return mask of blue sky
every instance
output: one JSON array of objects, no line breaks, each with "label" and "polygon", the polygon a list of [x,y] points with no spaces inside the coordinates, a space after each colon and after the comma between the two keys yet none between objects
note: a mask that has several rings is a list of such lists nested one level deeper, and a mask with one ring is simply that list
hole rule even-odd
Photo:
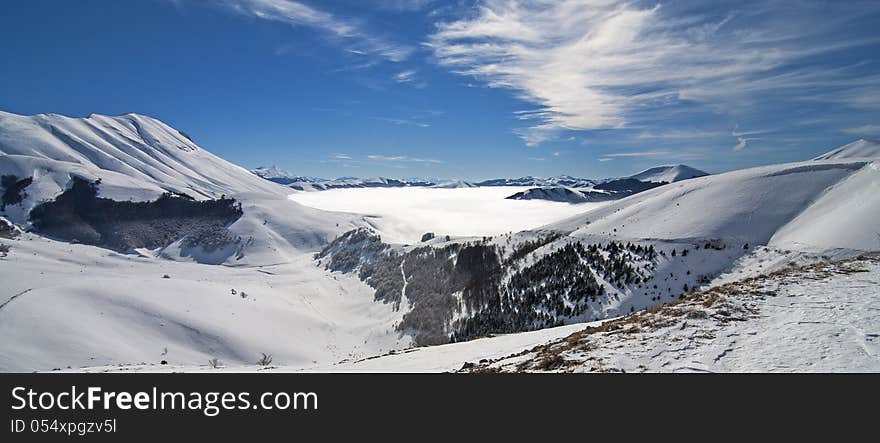
[{"label": "blue sky", "polygon": [[31,0],[5,2],[0,19],[0,110],[24,114],[51,112],[75,116],[135,112],[154,116],[190,134],[202,147],[247,167],[275,164],[294,173],[330,177],[346,176],[441,177],[479,179],[503,176],[567,174],[586,177],[624,175],[659,164],[684,163],[713,172],[809,158],[857,138],[880,138],[880,1],[691,1],[539,0],[517,1],[485,0],[296,0]]}]

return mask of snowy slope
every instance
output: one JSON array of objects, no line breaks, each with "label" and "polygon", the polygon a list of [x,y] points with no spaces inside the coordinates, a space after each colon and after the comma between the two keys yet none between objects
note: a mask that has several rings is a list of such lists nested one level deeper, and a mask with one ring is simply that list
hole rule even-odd
[{"label": "snowy slope", "polygon": [[263,266],[220,266],[175,262],[153,257],[118,253],[93,246],[63,243],[26,233],[17,240],[3,240],[12,247],[9,256],[0,259],[0,360],[0,372],[43,370],[58,368],[139,363],[159,364],[162,359],[172,364],[203,365],[211,358],[238,365],[254,364],[262,352],[274,355],[274,364],[287,365],[330,364],[347,358],[356,359],[408,346],[410,338],[399,334],[393,327],[402,314],[388,305],[374,302],[372,291],[352,276],[332,275],[315,266],[309,254],[293,255],[288,262]]},{"label": "snowy slope", "polygon": [[150,200],[169,190],[203,200],[225,194],[241,203],[244,214],[227,229],[239,241],[209,252],[179,240],[164,248],[121,252],[94,246],[64,243],[29,233],[2,242],[12,248],[0,261],[0,331],[5,337],[0,344],[0,371],[26,371],[59,367],[161,361],[198,364],[213,358],[245,364],[255,361],[262,352],[274,354],[276,363],[311,364],[380,353],[408,345],[409,338],[393,330],[402,313],[374,300],[372,292],[359,280],[330,274],[316,267],[311,255],[340,233],[365,225],[363,217],[352,214],[331,213],[299,205],[287,198],[292,190],[259,177],[202,149],[180,132],[155,119],[132,114],[117,117],[91,116],[82,120],[55,115],[22,116],[0,112],[0,173],[35,179],[24,190],[24,202],[7,206],[3,216],[26,228],[30,208],[63,192],[74,175],[100,181],[100,196],[120,200]]},{"label": "snowy slope", "polygon": [[91,179],[102,178],[102,195],[114,198],[152,198],[165,191],[187,194],[197,199],[212,198],[225,194],[247,192],[280,193],[282,188],[260,179],[243,168],[228,162],[202,149],[181,132],[153,118],[135,114],[113,117],[94,115],[84,118],[74,118],[53,114],[26,116],[0,112],[0,173],[21,176],[35,176],[35,182],[29,189],[32,199],[49,198],[65,189],[71,173]]},{"label": "snowy slope", "polygon": [[604,321],[548,328],[537,331],[509,334],[444,345],[410,349],[359,359],[347,359],[333,364],[285,365],[266,369],[255,365],[230,365],[215,370],[204,363],[198,366],[141,364],[120,366],[98,366],[82,369],[87,372],[177,372],[181,371],[278,372],[443,372],[466,371],[535,372],[539,371],[574,372],[880,372],[880,334],[876,313],[880,307],[880,292],[874,290],[880,283],[880,260],[874,255],[832,263],[819,263],[714,288],[652,310]]},{"label": "snowy slope", "polygon": [[73,118],[52,114],[25,116],[0,111],[0,174],[34,178],[34,182],[25,189],[26,197],[21,204],[7,206],[4,216],[22,226],[27,225],[29,212],[37,203],[52,199],[65,190],[74,175],[92,180],[101,179],[100,196],[117,200],[148,201],[167,191],[189,195],[197,199],[215,198],[225,194],[243,203],[245,215],[229,228],[233,234],[243,237],[239,250],[227,250],[209,257],[199,251],[172,249],[164,252],[166,257],[215,263],[231,260],[242,251],[244,255],[236,264],[261,264],[287,261],[300,250],[313,251],[340,233],[358,226],[360,218],[349,214],[332,214],[299,205],[286,199],[290,189],[263,179],[243,168],[220,158],[200,147],[181,132],[156,119],[135,114],[113,117],[94,115],[84,118]]},{"label": "snowy slope", "polygon": [[880,181],[880,161],[874,161],[829,188],[817,199],[790,222],[779,229],[769,241],[770,245],[801,250],[822,251],[838,248],[858,250],[880,250]]},{"label": "snowy slope", "polygon": [[[824,217],[803,217],[796,223],[786,227],[806,211],[828,211],[847,228],[847,233],[837,229],[822,233],[820,244],[871,250],[878,248],[876,237],[876,220],[865,215],[876,207],[880,194],[856,191],[861,188],[874,189],[880,179],[875,162],[852,160],[818,161],[767,166],[696,178],[660,187],[626,198],[583,215],[550,225],[546,228],[569,232],[576,237],[598,236],[625,239],[659,239],[666,240],[701,239],[724,239],[731,243],[767,244],[782,230],[773,243],[779,247],[797,247],[795,240],[808,235],[808,229],[818,232]],[[853,183],[834,192],[834,188],[857,173]],[[865,208],[854,204],[858,199]]]},{"label": "snowy slope", "polygon": [[682,164],[670,165],[654,167],[628,177],[630,178],[647,182],[653,182],[657,183],[662,182],[671,183],[692,178],[705,176],[710,174],[705,172]]},{"label": "snowy slope", "polygon": [[[880,259],[875,255],[831,263],[822,263],[784,271],[718,287],[648,312],[638,313],[608,322],[601,327],[578,332],[550,344],[474,366],[472,370],[514,371],[603,372],[875,372],[880,371],[880,332],[877,312],[880,307]],[[465,357],[465,348],[456,352]]]},{"label": "snowy slope", "polygon": [[874,140],[861,139],[832,150],[814,159],[815,160],[847,159],[856,158],[876,158],[880,157],[880,141]]}]

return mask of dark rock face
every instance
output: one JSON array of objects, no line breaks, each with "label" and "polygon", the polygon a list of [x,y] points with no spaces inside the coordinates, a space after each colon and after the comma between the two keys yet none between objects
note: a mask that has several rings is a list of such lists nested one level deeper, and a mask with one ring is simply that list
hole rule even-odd
[{"label": "dark rock face", "polygon": [[0,218],[0,238],[9,239],[13,239],[19,236],[20,232],[12,223],[5,219]]},{"label": "dark rock face", "polygon": [[0,179],[0,188],[2,188],[2,194],[0,194],[0,211],[5,211],[7,205],[13,205],[21,203],[26,196],[24,189],[33,182],[33,177],[28,177],[21,179],[14,175],[3,175]]},{"label": "dark rock face", "polygon": [[644,182],[636,179],[628,178],[622,179],[614,180],[594,186],[595,189],[603,190],[620,193],[624,193],[628,195],[634,194],[667,184],[666,182]]},{"label": "dark rock face", "polygon": [[243,214],[240,204],[233,199],[223,197],[215,200],[197,201],[187,196],[164,194],[155,201],[145,202],[118,201],[97,197],[100,180],[92,183],[76,176],[70,188],[52,201],[38,205],[30,212],[30,219],[36,231],[65,240],[120,249],[164,247],[185,236],[190,246],[197,242],[208,250],[238,241],[230,236],[226,228]]}]

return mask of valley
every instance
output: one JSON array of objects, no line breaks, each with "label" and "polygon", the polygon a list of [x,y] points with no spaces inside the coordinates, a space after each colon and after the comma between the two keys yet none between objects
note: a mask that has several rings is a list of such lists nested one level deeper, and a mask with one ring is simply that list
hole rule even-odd
[{"label": "valley", "polygon": [[[880,250],[876,214],[880,212],[879,143],[860,141],[809,161],[758,167],[710,175],[683,165],[656,167],[632,176],[602,179],[552,178],[493,179],[482,182],[361,181],[383,184],[305,190],[277,180],[287,175],[268,167],[253,173],[213,155],[179,131],[155,119],[138,115],[76,119],[57,115],[22,116],[0,112],[0,169],[4,190],[0,304],[0,371],[60,370],[202,370],[210,360],[228,370],[396,371],[401,370],[682,370],[641,357],[643,350],[620,345],[620,353],[601,354],[601,364],[554,344],[551,363],[544,351],[522,352],[591,328],[672,312],[728,287],[807,265],[824,277],[823,264]],[[782,364],[756,360],[723,367],[706,363],[693,368],[711,370],[784,370]],[[876,296],[875,284],[846,279],[831,286],[849,297],[839,303],[853,304],[859,286]],[[615,197],[578,204],[545,196],[604,195]],[[877,317],[870,297],[856,320],[870,325]],[[803,342],[802,353],[832,343],[834,339]],[[679,341],[664,330],[638,340]],[[874,368],[874,360],[852,360],[852,370]],[[839,355],[828,370],[850,369]],[[507,198],[518,193],[538,196],[532,200]],[[787,282],[810,277],[795,270]],[[860,261],[872,276],[872,258]],[[428,364],[435,354],[446,363]],[[272,364],[255,365],[267,355]],[[598,346],[615,350],[616,341]]]}]

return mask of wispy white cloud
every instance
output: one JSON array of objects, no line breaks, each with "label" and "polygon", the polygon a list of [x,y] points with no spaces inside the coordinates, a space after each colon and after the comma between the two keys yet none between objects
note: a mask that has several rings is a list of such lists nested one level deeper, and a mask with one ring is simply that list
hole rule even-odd
[{"label": "wispy white cloud", "polygon": [[418,11],[425,8],[436,0],[373,0],[372,4],[379,8],[393,11],[404,12]]},{"label": "wispy white cloud", "polygon": [[[727,15],[710,15],[685,9],[687,4],[664,5],[621,0],[482,0],[475,9],[457,20],[440,23],[424,45],[431,48],[438,63],[461,75],[477,77],[491,87],[510,89],[537,107],[517,113],[518,118],[532,123],[516,132],[529,146],[555,139],[560,131],[622,128],[631,125],[632,113],[690,102],[709,104],[722,113],[748,105],[748,97],[764,93],[814,95],[829,89],[871,88],[878,85],[860,75],[856,69],[817,68],[806,62],[812,57],[857,46],[876,43],[878,39],[827,39],[856,16],[880,9],[877,3],[804,5],[794,9],[786,1],[748,2]],[[880,96],[874,95],[867,98],[849,97],[854,104],[873,105]]]},{"label": "wispy white cloud", "polygon": [[290,0],[210,0],[234,11],[238,14],[263,20],[285,23],[294,26],[304,26],[316,29],[344,45],[349,53],[370,56],[378,56],[387,61],[398,62],[405,60],[411,55],[413,49],[406,45],[398,44],[368,32],[357,22],[337,17],[330,13],[298,1]]},{"label": "wispy white cloud", "polygon": [[609,158],[632,157],[647,157],[651,158],[656,157],[662,157],[674,155],[673,151],[638,151],[636,152],[628,152],[614,153],[604,154],[601,158]]},{"label": "wispy white cloud", "polygon": [[424,128],[430,127],[430,124],[415,120],[406,119],[398,118],[378,117],[374,117],[374,119],[402,126],[415,126],[419,127]]},{"label": "wispy white cloud", "polygon": [[412,82],[416,80],[416,70],[406,70],[398,73],[394,75],[394,80],[400,83],[407,83]]},{"label": "wispy white cloud", "polygon": [[428,85],[426,82],[418,78],[416,70],[405,70],[398,73],[393,76],[394,81],[401,84],[408,84],[419,89],[424,88]]},{"label": "wispy white cloud", "polygon": [[773,130],[753,130],[745,131],[739,130],[739,126],[737,124],[732,132],[731,130],[731,135],[737,138],[737,144],[733,148],[734,151],[740,151],[744,149],[748,146],[749,142],[762,139],[758,137],[748,137],[746,136],[764,134],[773,132]]},{"label": "wispy white cloud", "polygon": [[847,134],[858,135],[880,135],[880,124],[866,124],[866,125],[850,128],[844,129],[843,132]]},{"label": "wispy white cloud", "polygon": [[366,156],[369,160],[381,162],[401,162],[412,163],[435,164],[440,164],[445,162],[440,160],[429,158],[422,158],[398,155],[391,156],[387,155],[372,154]]},{"label": "wispy white cloud", "polygon": [[334,160],[351,160],[352,158],[351,156],[346,154],[337,153],[331,155],[330,158]]},{"label": "wispy white cloud", "polygon": [[706,151],[699,149],[682,149],[680,150],[656,150],[634,151],[619,152],[603,154],[597,159],[600,161],[609,161],[620,158],[631,159],[637,158],[675,160],[689,160],[702,159],[706,157]]},{"label": "wispy white cloud", "polygon": [[672,140],[676,141],[685,140],[704,140],[710,138],[727,135],[725,132],[717,131],[691,130],[676,130],[668,130],[656,132],[647,131],[640,133],[634,138],[644,140]]}]

